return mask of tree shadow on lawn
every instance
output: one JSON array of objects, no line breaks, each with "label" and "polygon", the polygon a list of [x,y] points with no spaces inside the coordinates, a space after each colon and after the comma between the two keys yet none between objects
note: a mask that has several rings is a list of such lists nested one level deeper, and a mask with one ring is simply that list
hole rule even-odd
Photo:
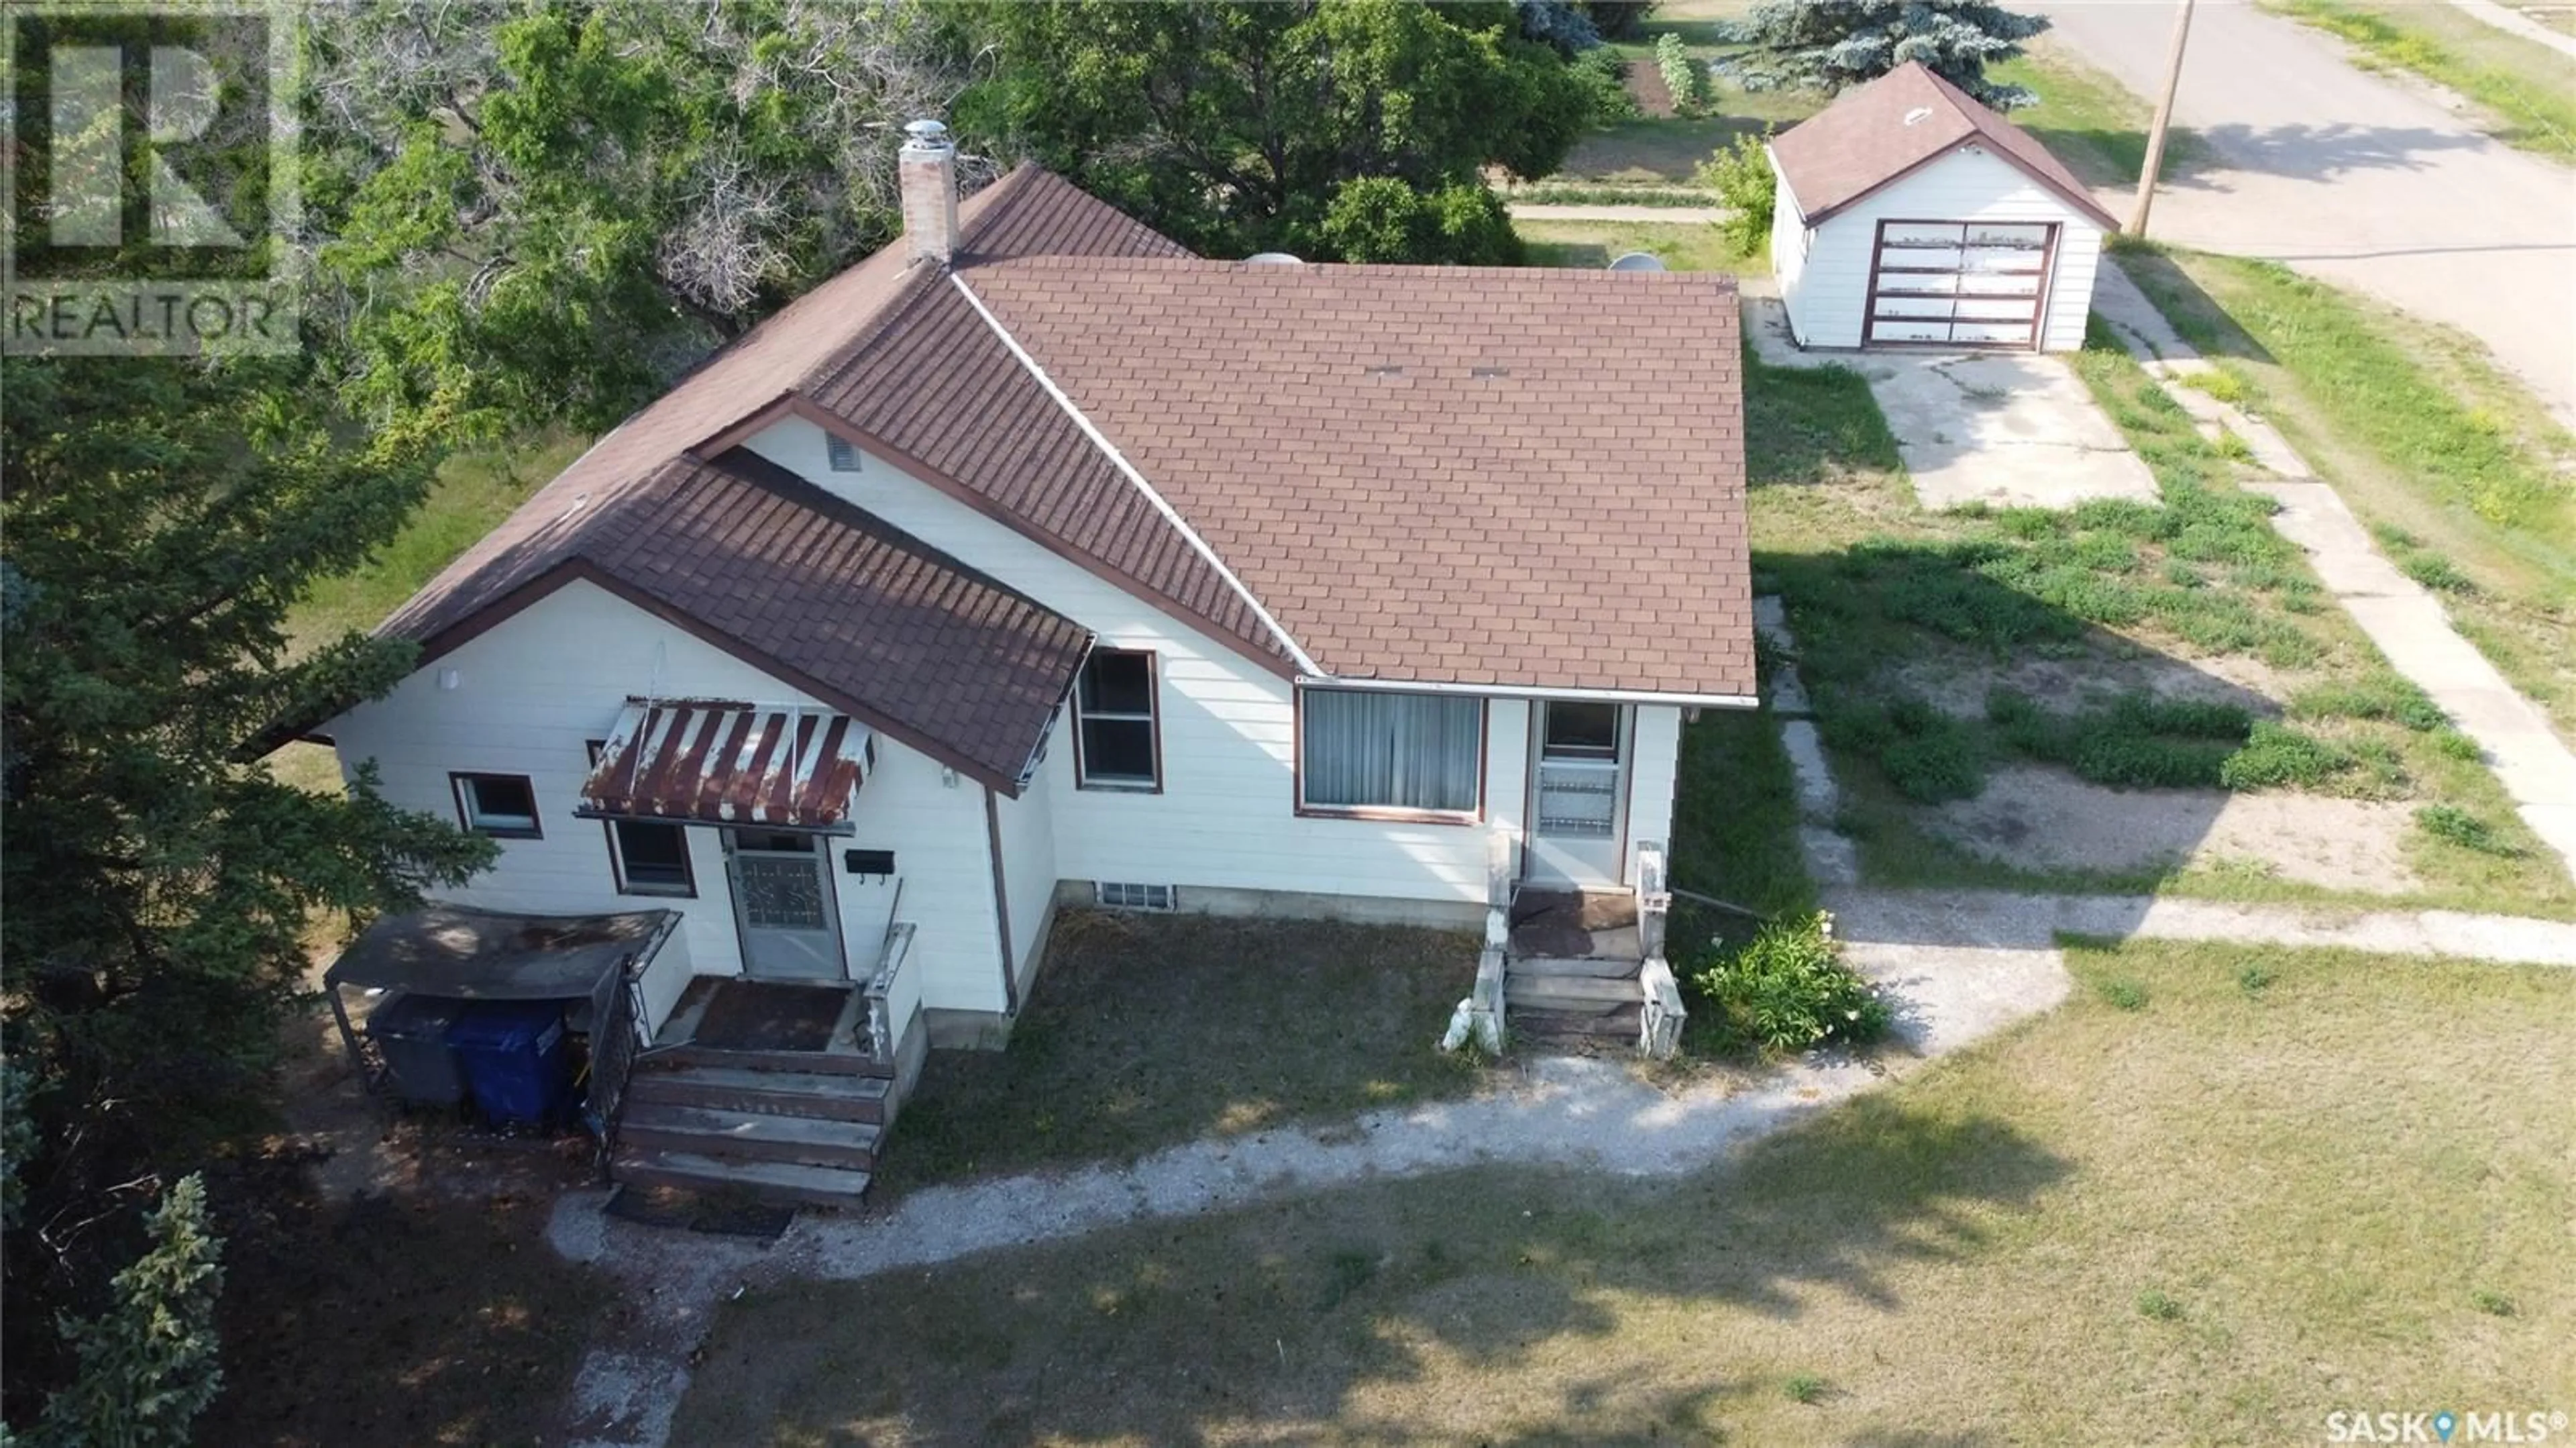
[{"label": "tree shadow on lawn", "polygon": [[[1189,1222],[1155,1222],[1064,1244],[999,1252],[936,1272],[759,1290],[722,1310],[673,1441],[861,1443],[898,1421],[919,1440],[1004,1443],[1112,1439],[1186,1444],[1328,1423],[1333,1435],[1372,1442],[1452,1441],[1474,1430],[1453,1405],[1523,1371],[1541,1384],[1560,1371],[1570,1342],[1598,1344],[1606,1357],[1661,1359],[1641,1372],[1605,1369],[1483,1414],[1512,1424],[1511,1442],[1641,1442],[1679,1428],[1717,1429],[1725,1397],[1779,1392],[1764,1358],[1762,1322],[1797,1320],[1821,1294],[1880,1310],[1905,1306],[1888,1273],[1902,1264],[1969,1262],[1990,1242],[1996,1221],[2027,1213],[2072,1170],[2067,1160],[2006,1122],[1972,1112],[1926,1109],[1885,1094],[1864,1096],[1730,1164],[1662,1185],[1556,1171],[1487,1169],[1348,1189]],[[1695,1303],[1718,1311],[1680,1322],[1660,1307]]]}]

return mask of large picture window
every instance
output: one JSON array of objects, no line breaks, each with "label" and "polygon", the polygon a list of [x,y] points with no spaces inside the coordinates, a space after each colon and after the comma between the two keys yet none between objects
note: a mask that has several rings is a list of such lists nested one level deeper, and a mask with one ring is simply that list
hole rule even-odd
[{"label": "large picture window", "polygon": [[1482,698],[1316,688],[1301,691],[1300,808],[1320,812],[1396,811],[1437,815],[1471,815],[1480,809],[1485,710]]},{"label": "large picture window", "polygon": [[1154,790],[1160,785],[1153,653],[1094,649],[1080,673],[1075,694],[1078,784],[1090,788]]}]

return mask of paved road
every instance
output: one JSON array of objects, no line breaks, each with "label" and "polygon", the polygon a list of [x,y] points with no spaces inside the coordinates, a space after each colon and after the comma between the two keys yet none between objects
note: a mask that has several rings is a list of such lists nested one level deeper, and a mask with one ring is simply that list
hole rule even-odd
[{"label": "paved road", "polygon": [[[2282,259],[2311,274],[2370,293],[2411,312],[2470,331],[2568,422],[2576,423],[2576,172],[2494,143],[2422,87],[2365,74],[2345,62],[2339,42],[2235,0],[2202,0],[2175,115],[2209,142],[2215,163],[2169,185],[2156,202],[2150,235],[2208,249]],[[2168,0],[2056,0],[2044,4],[2056,37],[2142,94],[2151,95],[2160,78],[2174,9]]]}]

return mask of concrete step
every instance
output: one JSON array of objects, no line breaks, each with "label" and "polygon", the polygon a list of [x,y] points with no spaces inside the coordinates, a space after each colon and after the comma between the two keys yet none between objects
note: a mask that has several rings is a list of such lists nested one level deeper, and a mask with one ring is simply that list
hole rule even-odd
[{"label": "concrete step", "polygon": [[677,1070],[638,1071],[629,1077],[628,1114],[647,1104],[881,1125],[892,1082],[881,1077],[809,1074],[715,1067]]},{"label": "concrete step", "polygon": [[1508,1007],[1573,1011],[1577,1012],[1605,1010],[1624,1004],[1643,1004],[1643,986],[1633,977],[1622,979],[1563,976],[1530,978],[1508,973],[1505,983],[1505,999]]},{"label": "concrete step", "polygon": [[1642,1005],[1629,1004],[1604,1012],[1574,1013],[1544,1010],[1513,1010],[1508,1017],[1508,1030],[1512,1041],[1542,1047],[1556,1041],[1599,1040],[1634,1044],[1640,1035],[1642,1020]]},{"label": "concrete step", "polygon": [[1507,971],[1510,976],[1537,978],[1545,977],[1636,978],[1643,962],[1638,958],[1603,958],[1533,957],[1507,961]]},{"label": "concrete step", "polygon": [[611,1177],[619,1182],[705,1191],[728,1190],[744,1191],[762,1200],[785,1204],[849,1207],[858,1205],[871,1179],[867,1171],[772,1161],[725,1160],[689,1153],[622,1147],[611,1166]]},{"label": "concrete step", "polygon": [[692,1044],[659,1047],[638,1057],[634,1065],[635,1074],[703,1068],[848,1076],[892,1077],[893,1066],[876,1062],[870,1055],[856,1051],[799,1052],[721,1049]]},{"label": "concrete step", "polygon": [[775,1161],[872,1171],[881,1129],[871,1124],[815,1118],[715,1110],[648,1102],[631,1106],[620,1123],[618,1137],[621,1147],[693,1154],[729,1160]]}]

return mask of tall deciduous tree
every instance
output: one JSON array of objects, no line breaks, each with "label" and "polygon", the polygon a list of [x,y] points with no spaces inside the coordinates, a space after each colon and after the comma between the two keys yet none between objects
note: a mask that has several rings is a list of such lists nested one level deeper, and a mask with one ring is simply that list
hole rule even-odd
[{"label": "tall deciduous tree", "polygon": [[425,436],[490,435],[553,420],[591,431],[612,424],[709,351],[817,281],[879,246],[898,228],[893,159],[903,121],[944,111],[960,83],[938,59],[948,30],[934,7],[913,0],[361,0],[313,26],[307,205],[319,237],[319,273],[341,308],[323,321],[346,339],[344,390],[371,420]]},{"label": "tall deciduous tree", "polygon": [[[1384,177],[1426,198],[1480,181],[1487,167],[1532,177],[1551,173],[1593,117],[1592,90],[1551,43],[1525,37],[1522,12],[1507,2],[1429,6],[1410,0],[1289,0],[1207,4],[1196,0],[1054,0],[996,4],[980,12],[1000,73],[960,105],[966,127],[1028,147],[1040,160],[1204,253],[1229,256],[1276,248],[1316,257],[1341,257],[1337,236],[1418,236],[1412,260],[1480,260],[1445,249],[1440,225],[1361,225],[1392,214],[1382,187],[1342,207],[1343,226],[1325,225],[1347,185]],[[1456,213],[1455,205],[1430,199],[1408,211]]]},{"label": "tall deciduous tree", "polygon": [[394,809],[363,782],[346,796],[310,794],[278,782],[243,746],[278,718],[319,718],[386,689],[410,669],[411,646],[354,635],[290,648],[286,613],[314,577],[349,569],[393,533],[422,494],[425,470],[401,452],[369,444],[286,362],[0,358],[0,618],[9,650],[0,699],[0,1045],[10,1063],[7,1222],[5,1330],[13,1416],[23,1418],[26,1395],[63,1381],[65,1344],[50,1333],[59,1308],[90,1316],[134,1222],[120,1207],[141,1187],[193,1167],[215,1135],[262,1111],[281,1014],[311,968],[302,937],[312,912],[400,909],[430,884],[459,882],[492,858],[491,844],[438,819]]},{"label": "tall deciduous tree", "polygon": [[2048,28],[2046,17],[2017,13],[1985,0],[1763,0],[1732,28],[1732,38],[1757,49],[1733,62],[1733,70],[1749,88],[1790,87],[1834,93],[1885,74],[1909,61],[1917,61],[1994,110],[2006,110],[2035,103],[2038,97],[2026,88],[1989,81],[1987,67],[2022,55],[2021,42]]}]

